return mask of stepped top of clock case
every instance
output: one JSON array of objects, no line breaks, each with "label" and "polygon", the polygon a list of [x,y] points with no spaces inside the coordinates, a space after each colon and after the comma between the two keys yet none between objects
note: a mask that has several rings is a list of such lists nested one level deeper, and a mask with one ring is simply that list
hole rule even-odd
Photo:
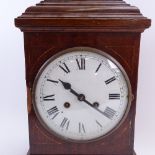
[{"label": "stepped top of clock case", "polygon": [[127,31],[139,32],[143,31],[151,25],[151,20],[143,16],[138,8],[134,6],[132,6],[121,0],[45,0],[34,6],[30,7],[19,17],[15,19],[15,23],[17,27],[18,27],[23,31],[61,31],[65,32],[66,31],[76,31],[74,32],[80,31],[84,32],[91,31],[107,32],[112,31],[116,32],[120,31],[129,32]]}]

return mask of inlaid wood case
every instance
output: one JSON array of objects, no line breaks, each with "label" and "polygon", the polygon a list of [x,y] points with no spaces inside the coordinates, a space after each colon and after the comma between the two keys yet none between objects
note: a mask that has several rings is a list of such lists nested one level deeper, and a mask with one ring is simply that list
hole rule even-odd
[{"label": "inlaid wood case", "polygon": [[[54,155],[63,154],[67,155],[71,154],[82,155],[96,154],[105,155],[134,155],[134,132],[136,108],[137,84],[140,40],[141,34],[145,29],[149,27],[151,23],[150,19],[143,16],[140,12],[138,8],[130,5],[121,0],[45,0],[34,6],[30,7],[19,17],[15,19],[15,25],[24,32],[24,42],[25,56],[26,74],[27,96],[29,127],[30,151],[28,154],[33,155]],[[90,47],[105,52],[116,60],[124,69],[127,74],[131,85],[132,95],[131,107],[125,119],[115,131],[108,135],[92,142],[78,143],[64,140],[53,134],[46,129],[39,120],[34,109],[33,102],[33,87],[35,79],[42,65],[54,55],[69,48],[73,48],[75,47]]]}]

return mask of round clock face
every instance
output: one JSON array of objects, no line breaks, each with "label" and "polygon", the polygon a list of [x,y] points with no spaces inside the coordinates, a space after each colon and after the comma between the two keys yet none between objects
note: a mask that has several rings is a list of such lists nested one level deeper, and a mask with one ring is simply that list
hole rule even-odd
[{"label": "round clock face", "polygon": [[34,85],[33,91],[34,95],[34,107],[37,115],[39,119],[45,128],[49,131],[64,139],[80,142],[86,142],[100,138],[110,133],[119,126],[122,121],[127,113],[129,109],[130,101],[130,86],[129,81],[126,74],[118,62],[105,53],[95,49],[89,48],[73,48],[64,51],[53,57],[45,63],[39,72],[35,80]]}]

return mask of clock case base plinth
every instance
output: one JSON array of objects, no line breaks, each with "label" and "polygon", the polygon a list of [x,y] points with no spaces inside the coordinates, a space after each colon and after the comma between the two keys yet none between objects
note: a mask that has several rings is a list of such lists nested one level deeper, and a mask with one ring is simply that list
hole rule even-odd
[{"label": "clock case base plinth", "polygon": [[[28,155],[42,155],[40,154],[31,154],[29,150],[27,154]],[[135,150],[133,154],[133,155],[137,155],[135,152]],[[121,154],[124,155],[126,154]],[[115,155],[114,153],[113,155]],[[118,154],[117,153],[117,155],[118,155]]]}]

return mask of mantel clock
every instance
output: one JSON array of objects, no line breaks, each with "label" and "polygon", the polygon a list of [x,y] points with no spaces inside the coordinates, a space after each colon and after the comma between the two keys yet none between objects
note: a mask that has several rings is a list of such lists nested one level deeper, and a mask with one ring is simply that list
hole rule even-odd
[{"label": "mantel clock", "polygon": [[121,0],[98,0],[94,1],[90,0],[45,0],[34,6],[30,7],[19,17],[15,19],[15,25],[21,29],[24,33],[24,40],[26,67],[27,101],[28,109],[30,148],[29,155],[56,155],[60,154],[69,155],[88,155],[92,154],[109,155],[134,155],[134,132],[136,104],[137,81],[140,37],[142,32],[151,25],[151,21],[140,13],[139,9],[126,3]]}]

